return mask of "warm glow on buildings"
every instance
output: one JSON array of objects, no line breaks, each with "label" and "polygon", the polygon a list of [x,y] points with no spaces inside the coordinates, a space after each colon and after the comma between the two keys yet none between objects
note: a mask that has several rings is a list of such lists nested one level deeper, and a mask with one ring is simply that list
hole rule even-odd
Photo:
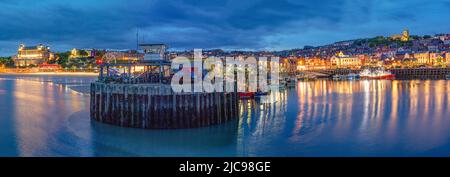
[{"label": "warm glow on buildings", "polygon": [[316,57],[312,58],[299,58],[297,61],[297,71],[310,70],[320,70],[329,69],[331,65],[329,60],[323,59]]},{"label": "warm glow on buildings", "polygon": [[297,58],[293,57],[288,57],[290,58],[281,58],[280,63],[280,71],[283,73],[287,73],[292,74],[296,73],[297,67]]},{"label": "warm glow on buildings", "polygon": [[71,59],[79,58],[83,58],[94,57],[94,51],[90,50],[80,50],[75,48],[71,50],[71,53],[69,57]]},{"label": "warm glow on buildings", "polygon": [[444,58],[446,63],[449,64],[450,64],[450,52],[446,52],[448,53],[445,53],[445,58]]},{"label": "warm glow on buildings", "polygon": [[121,63],[126,62],[124,63],[135,62],[141,60],[144,58],[144,55],[139,53],[130,51],[126,52],[116,51],[109,51],[103,56],[103,60],[110,63],[114,63],[121,62]]},{"label": "warm glow on buildings", "polygon": [[38,65],[43,63],[50,59],[54,58],[54,54],[50,52],[50,48],[41,44],[40,45],[27,47],[23,44],[22,43],[19,47],[17,56],[14,57],[14,61],[16,66],[23,66]]},{"label": "warm glow on buildings", "polygon": [[331,58],[331,62],[332,66],[339,68],[348,68],[361,67],[362,63],[360,58],[348,55],[346,55],[342,52],[340,52],[336,55],[338,56],[334,56]]},{"label": "warm glow on buildings", "polygon": [[[417,63],[422,64],[433,64],[439,61],[440,60],[444,60],[441,54],[442,53],[425,52],[421,53],[418,53],[414,54],[414,58],[417,60]],[[447,58],[447,53],[446,56]]]},{"label": "warm glow on buildings", "polygon": [[409,36],[409,31],[410,30],[406,29],[401,33],[403,34],[397,34],[390,37],[395,40],[400,40],[404,42],[409,41],[410,35]]}]

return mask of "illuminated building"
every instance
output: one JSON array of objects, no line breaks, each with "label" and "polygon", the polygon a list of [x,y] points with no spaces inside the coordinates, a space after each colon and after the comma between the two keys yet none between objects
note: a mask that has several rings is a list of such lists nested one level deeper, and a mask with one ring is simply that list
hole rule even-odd
[{"label": "illuminated building", "polygon": [[38,65],[43,63],[54,58],[54,54],[50,52],[50,48],[41,44],[36,46],[27,47],[23,44],[21,44],[18,49],[18,53],[14,58],[14,62],[16,66],[23,66]]},{"label": "illuminated building", "polygon": [[356,67],[360,67],[362,63],[360,58],[358,57],[351,56],[349,55],[345,55],[342,51],[340,52],[339,52],[337,56],[333,56],[331,59],[331,64],[336,67],[341,68]]},{"label": "illuminated building", "polygon": [[446,52],[448,53],[445,53],[445,60],[447,64],[450,64],[450,52]]},{"label": "illuminated building", "polygon": [[[433,64],[439,62],[440,60],[444,60],[444,58],[441,53],[429,52],[421,52],[423,53],[418,53],[414,54],[414,58],[416,59],[417,63],[422,64]],[[447,57],[447,55],[444,56]]]},{"label": "illuminated building", "polygon": [[297,71],[308,70],[320,70],[329,69],[330,65],[330,62],[327,60],[316,57],[312,57],[314,58],[301,58],[297,60]]},{"label": "illuminated building", "polygon": [[287,58],[282,58],[280,61],[280,71],[283,73],[291,74],[295,74],[297,69],[297,58],[291,57]]},{"label": "illuminated building", "polygon": [[133,63],[143,59],[144,58],[144,54],[137,53],[137,51],[107,51],[103,57],[103,61],[109,63]]},{"label": "illuminated building", "polygon": [[403,34],[398,34],[391,36],[391,39],[398,40],[400,40],[404,42],[409,41],[410,35],[409,36],[409,31],[410,30],[406,29],[401,33]]},{"label": "illuminated building", "polygon": [[168,46],[164,44],[140,44],[139,46],[144,52],[145,53],[144,60],[161,60],[166,59],[165,55],[166,49],[167,51]]},{"label": "illuminated building", "polygon": [[94,51],[92,50],[80,50],[75,48],[71,50],[71,53],[69,57],[70,59],[81,58],[85,58],[94,57]]}]

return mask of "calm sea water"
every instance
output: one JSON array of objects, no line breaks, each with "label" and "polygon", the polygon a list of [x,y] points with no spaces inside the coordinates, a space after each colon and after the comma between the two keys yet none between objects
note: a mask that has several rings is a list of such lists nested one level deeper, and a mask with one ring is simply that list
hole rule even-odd
[{"label": "calm sea water", "polygon": [[358,81],[340,82],[323,80],[312,82],[300,82],[296,87],[276,94],[278,102],[271,104],[261,104],[255,101],[244,101],[240,104],[241,110],[240,117],[234,121],[224,125],[196,129],[180,130],[145,130],[122,128],[92,122],[89,118],[89,95],[81,94],[69,88],[78,89],[96,79],[92,77],[30,76],[9,76],[1,75],[0,83],[0,156],[438,156],[450,156],[450,81]]}]

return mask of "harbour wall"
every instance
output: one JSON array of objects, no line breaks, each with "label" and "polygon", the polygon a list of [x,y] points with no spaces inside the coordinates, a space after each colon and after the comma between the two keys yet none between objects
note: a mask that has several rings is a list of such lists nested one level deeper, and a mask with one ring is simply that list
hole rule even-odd
[{"label": "harbour wall", "polygon": [[391,69],[392,74],[396,74],[396,79],[446,79],[447,75],[450,74],[450,68],[415,68],[413,69]]},{"label": "harbour wall", "polygon": [[91,83],[91,103],[90,110],[92,119],[99,122],[125,127],[149,129],[173,129],[194,128],[220,124],[227,122],[238,117],[238,97],[236,93],[223,93],[218,92],[212,93],[174,93],[169,85],[161,84],[113,84],[98,82]]},{"label": "harbour wall", "polygon": [[[446,79],[447,75],[450,74],[450,68],[402,68],[400,69],[390,69],[389,71],[393,74],[395,74],[395,78],[398,79]],[[329,69],[325,70],[310,70],[314,72],[326,74],[330,76],[335,75],[345,75],[353,73],[359,73],[363,70],[357,69]]]}]

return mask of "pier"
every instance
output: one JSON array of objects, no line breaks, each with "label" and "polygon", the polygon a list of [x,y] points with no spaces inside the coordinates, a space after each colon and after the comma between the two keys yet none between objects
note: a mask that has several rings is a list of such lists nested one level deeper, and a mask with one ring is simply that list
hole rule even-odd
[{"label": "pier", "polygon": [[143,46],[143,48],[151,58],[142,60],[142,62],[129,64],[105,64],[101,66],[98,81],[91,84],[90,92],[91,96],[90,103],[90,115],[93,120],[104,123],[125,127],[149,129],[175,129],[194,128],[215,125],[224,123],[238,117],[239,109],[237,92],[227,93],[223,92],[203,93],[179,93],[173,92],[170,83],[170,79],[173,74],[170,69],[170,62],[164,59],[164,47],[157,45]]},{"label": "pier", "polygon": [[213,125],[220,124],[230,121],[238,116],[238,99],[236,93],[194,93],[190,94],[176,93],[172,92],[170,85],[160,84],[112,84],[96,82],[91,84],[91,118],[99,122],[126,127],[156,129],[194,128]]},{"label": "pier", "polygon": [[450,72],[450,68],[415,68],[413,69],[391,69],[392,74],[395,74],[397,79],[446,79],[446,77]]},{"label": "pier", "polygon": [[[450,73],[450,68],[399,68],[397,69],[390,69],[389,71],[393,74],[395,74],[395,78],[398,79],[446,79],[446,78]],[[361,72],[363,70],[357,69],[328,69],[324,70],[314,70],[302,71],[302,73],[306,73],[310,74],[311,73],[318,76],[325,77],[325,76],[330,77],[334,75],[346,75],[354,73],[357,74]]]}]

